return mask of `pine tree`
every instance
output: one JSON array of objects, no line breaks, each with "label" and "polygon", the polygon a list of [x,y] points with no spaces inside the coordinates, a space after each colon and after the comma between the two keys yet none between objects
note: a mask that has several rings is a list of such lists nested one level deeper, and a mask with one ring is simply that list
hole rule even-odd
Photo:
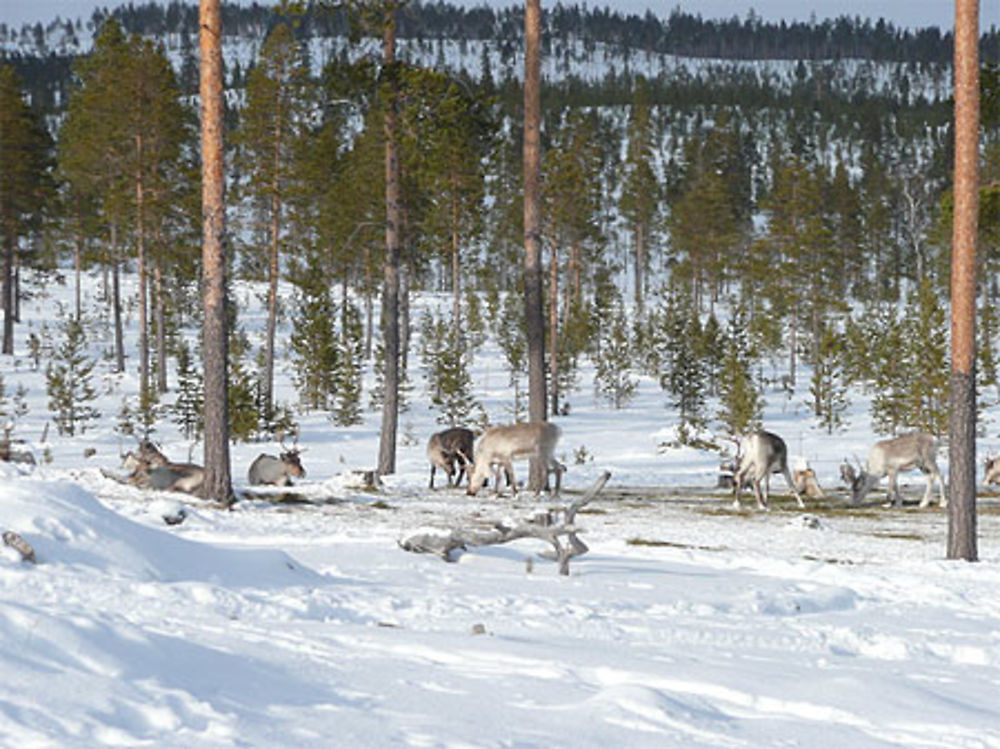
[{"label": "pine tree", "polygon": [[204,427],[203,416],[203,383],[200,368],[194,360],[189,346],[182,339],[177,348],[177,393],[173,408],[174,420],[188,441],[199,440]]},{"label": "pine tree", "polygon": [[716,416],[731,436],[742,435],[760,426],[763,407],[763,402],[752,375],[753,358],[748,339],[746,313],[744,307],[735,305],[726,334],[725,351],[719,382],[720,409]]},{"label": "pine tree", "polygon": [[[350,426],[361,422],[363,353],[363,329],[359,310],[352,304],[347,304],[341,316],[341,328],[337,336],[332,383],[333,389],[333,405],[331,413],[334,422],[340,426]],[[405,405],[405,377],[404,379],[403,400]]]},{"label": "pine tree", "polygon": [[872,352],[873,378],[873,394],[871,404],[872,423],[876,433],[895,434],[901,426],[907,425],[911,413],[908,408],[909,391],[912,373],[907,355],[908,347],[903,330],[903,326],[893,308],[884,304],[880,310],[877,335]]},{"label": "pine tree", "polygon": [[523,419],[524,398],[523,378],[527,363],[527,342],[524,325],[524,306],[521,299],[517,293],[512,292],[507,294],[504,300],[501,314],[494,317],[493,334],[504,356],[509,375],[509,385],[514,389],[514,400],[511,407],[515,422]]},{"label": "pine tree", "polygon": [[17,263],[16,250],[19,239],[39,227],[45,205],[51,193],[51,179],[49,173],[51,143],[40,116],[27,105],[22,93],[19,80],[12,67],[6,64],[0,64],[0,174],[0,252],[2,250],[3,322],[2,353],[13,354],[16,303],[14,277],[14,268]]},{"label": "pine tree", "polygon": [[626,406],[634,396],[638,386],[638,381],[632,372],[634,363],[632,338],[627,314],[623,303],[618,299],[612,309],[612,318],[603,333],[601,344],[601,354],[595,363],[595,385],[597,392],[601,395],[617,410]]},{"label": "pine tree", "polygon": [[261,413],[259,396],[260,390],[257,374],[247,363],[250,346],[249,340],[243,331],[235,323],[232,327],[228,349],[229,353],[228,411],[229,415],[229,432],[232,440],[251,441],[257,437]]},{"label": "pine tree", "polygon": [[466,354],[466,347],[455,341],[453,336],[454,328],[444,317],[437,317],[427,312],[421,324],[422,335],[421,358],[432,409],[439,412],[437,419],[439,423],[455,426],[466,424],[474,420],[475,411],[482,412],[482,408],[472,394],[472,381],[469,370],[469,358]]},{"label": "pine tree", "polygon": [[849,405],[846,377],[841,360],[844,347],[844,339],[831,324],[823,327],[819,344],[816,348],[817,355],[813,362],[813,370],[810,383],[811,407],[817,420],[817,426],[832,434],[845,426],[844,416]]},{"label": "pine tree", "polygon": [[946,312],[929,278],[925,279],[910,296],[903,333],[906,342],[905,357],[908,362],[910,383],[905,392],[907,403],[908,422],[912,426],[940,435],[947,432],[950,385],[950,368]]},{"label": "pine tree", "polygon": [[100,412],[89,404],[96,400],[98,394],[92,383],[93,372],[96,362],[87,356],[85,331],[81,321],[69,316],[62,325],[63,342],[54,350],[53,359],[46,368],[46,377],[49,409],[54,412],[58,433],[70,436],[85,432],[89,422],[100,417]]}]

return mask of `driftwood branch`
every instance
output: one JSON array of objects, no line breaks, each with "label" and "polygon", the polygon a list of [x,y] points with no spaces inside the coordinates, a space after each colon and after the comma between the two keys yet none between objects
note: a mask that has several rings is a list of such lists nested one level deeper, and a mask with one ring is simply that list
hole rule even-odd
[{"label": "driftwood branch", "polygon": [[[543,553],[543,557],[558,561],[560,574],[569,575],[569,560],[588,551],[588,547],[578,536],[579,529],[575,525],[575,517],[578,511],[598,496],[610,478],[610,472],[605,471],[583,495],[567,505],[538,513],[513,525],[499,521],[489,527],[479,528],[457,528],[444,532],[429,531],[416,534],[398,542],[403,550],[419,553],[432,553],[440,556],[446,561],[455,561],[454,552],[476,547],[502,544],[525,538],[535,538],[551,543],[554,551]],[[567,536],[565,544],[560,540],[560,536]]]}]

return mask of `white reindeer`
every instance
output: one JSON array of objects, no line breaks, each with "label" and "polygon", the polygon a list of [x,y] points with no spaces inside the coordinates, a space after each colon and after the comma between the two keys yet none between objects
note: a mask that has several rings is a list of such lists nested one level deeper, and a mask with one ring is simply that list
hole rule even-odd
[{"label": "white reindeer", "polygon": [[[757,503],[759,509],[768,509],[769,480],[772,473],[779,473],[783,474],[800,507],[805,508],[804,503],[789,471],[787,457],[787,447],[783,439],[777,435],[763,430],[757,430],[746,436],[742,442],[739,458],[739,467],[734,477],[734,508],[740,509],[740,492],[745,482],[749,479],[752,483]],[[762,495],[761,486],[762,480],[764,485]]]},{"label": "white reindeer", "polygon": [[939,485],[940,508],[947,506],[942,477],[935,460],[939,443],[933,435],[923,432],[913,432],[901,436],[876,442],[871,449],[865,467],[856,475],[852,466],[846,463],[841,473],[851,485],[853,504],[859,504],[873,487],[885,476],[889,476],[888,498],[897,506],[903,502],[899,491],[897,479],[899,471],[921,470],[927,477],[927,486],[919,507],[926,507],[930,504],[935,478]]},{"label": "white reindeer", "polygon": [[985,462],[984,479],[984,484],[988,485],[993,484],[1000,484],[1000,456],[990,456],[988,455]]},{"label": "white reindeer", "polygon": [[557,425],[547,422],[531,422],[488,428],[476,446],[474,463],[467,492],[471,496],[479,492],[492,470],[495,471],[495,494],[500,493],[500,470],[504,469],[515,493],[517,486],[512,463],[516,458],[533,458],[544,462],[548,470],[556,473],[556,494],[561,489],[561,477],[566,468],[554,458],[553,453],[561,432]]}]

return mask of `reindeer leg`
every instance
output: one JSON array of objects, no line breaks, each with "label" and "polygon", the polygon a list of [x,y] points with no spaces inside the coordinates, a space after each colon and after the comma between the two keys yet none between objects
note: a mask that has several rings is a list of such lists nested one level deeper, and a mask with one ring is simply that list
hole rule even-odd
[{"label": "reindeer leg", "polygon": [[894,470],[890,470],[888,474],[889,476],[889,498],[893,506],[902,506],[902,497],[899,491],[897,480],[899,474]]},{"label": "reindeer leg", "polygon": [[790,472],[786,465],[784,471],[784,475],[789,486],[794,494],[795,497],[800,508],[804,508],[805,505],[798,489],[793,482]]},{"label": "reindeer leg", "polygon": [[436,469],[435,464],[431,464],[430,475],[429,488],[432,489],[434,488],[434,480]]},{"label": "reindeer leg", "polygon": [[948,500],[945,494],[945,489],[942,476],[939,470],[935,465],[934,474],[938,482],[940,499],[939,506],[943,509],[948,507]]},{"label": "reindeer leg", "polygon": [[738,510],[741,509],[740,498],[741,489],[744,479],[744,477],[738,469],[734,477],[734,496],[733,507]]},{"label": "reindeer leg", "polygon": [[768,509],[766,493],[765,493],[762,501],[761,484],[761,478],[754,478],[752,482],[757,503],[758,509],[763,510]]},{"label": "reindeer leg", "polygon": [[511,494],[512,498],[517,496],[518,491],[517,484],[512,462],[510,459],[506,459],[503,464],[504,469],[510,483],[511,489]]}]

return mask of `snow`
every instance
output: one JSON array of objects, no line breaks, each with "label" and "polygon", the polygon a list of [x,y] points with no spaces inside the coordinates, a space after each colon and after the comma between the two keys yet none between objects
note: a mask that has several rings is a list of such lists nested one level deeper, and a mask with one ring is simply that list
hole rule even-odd
[{"label": "snow", "polygon": [[[564,482],[573,497],[606,469],[613,475],[603,495],[576,518],[590,549],[561,577],[537,540],[469,550],[452,562],[400,550],[397,542],[420,531],[527,516],[554,501],[523,492],[515,498],[427,488],[426,437],[439,428],[425,405],[415,363],[413,406],[402,417],[397,471],[377,493],[359,487],[350,471],[374,467],[379,414],[369,412],[360,426],[339,429],[320,413],[301,416],[306,476],[289,496],[244,498],[229,512],[184,495],[139,491],[109,479],[102,471],[121,471],[119,452],[128,448],[112,430],[124,393],[135,394],[134,374],[102,380],[101,420],[82,437],[39,436],[47,419],[43,375],[30,368],[23,341],[69,302],[69,282],[29,301],[17,333],[18,355],[1,361],[6,392],[25,384],[30,408],[14,431],[40,459],[37,466],[0,463],[0,530],[15,530],[36,550],[37,564],[0,545],[0,746],[23,747],[585,747],[1000,747],[1000,556],[1000,514],[994,494],[980,497],[978,564],[944,560],[948,520],[940,508],[916,509],[924,479],[911,473],[903,487],[911,502],[901,508],[882,507],[882,490],[863,507],[847,508],[836,470],[841,458],[864,454],[872,439],[863,395],[855,392],[849,429],[832,437],[812,427],[802,400],[769,391],[765,425],[787,438],[792,464],[808,462],[831,497],[798,510],[777,477],[772,511],[732,510],[730,495],[715,487],[718,454],[657,448],[672,435],[674,418],[656,384],[644,378],[636,401],[618,413],[594,398],[586,372],[566,418],[557,455],[569,468]],[[509,420],[510,392],[498,352],[488,344],[476,360],[477,393],[494,422]],[[246,466],[275,445],[234,445],[233,472],[237,492],[246,491]],[[155,436],[175,460],[199,459],[200,451],[164,424]],[[284,356],[279,363],[278,398],[293,400]],[[259,335],[261,318],[248,316],[248,330]],[[163,518],[184,511],[183,523],[168,525]],[[248,301],[258,294],[242,286],[236,292]],[[425,295],[416,307],[442,301]],[[581,447],[591,459],[574,462]]]}]

